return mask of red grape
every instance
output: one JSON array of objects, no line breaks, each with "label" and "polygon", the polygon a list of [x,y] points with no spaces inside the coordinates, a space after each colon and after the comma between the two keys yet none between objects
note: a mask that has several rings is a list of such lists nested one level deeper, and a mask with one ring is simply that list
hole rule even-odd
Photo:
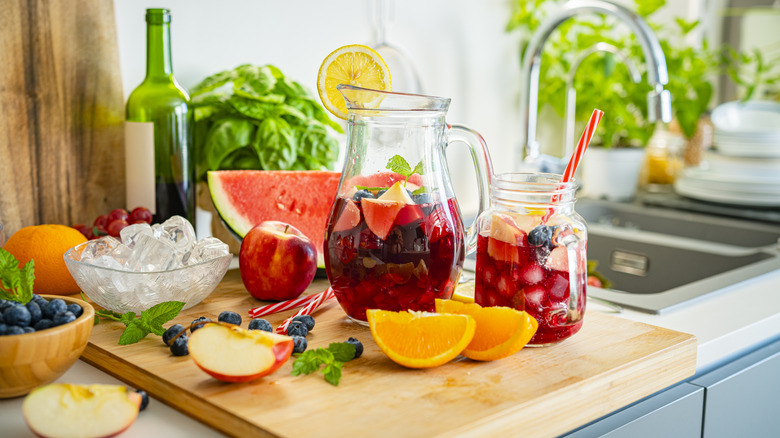
[{"label": "red grape", "polygon": [[114,210],[110,212],[107,219],[107,223],[110,224],[116,220],[128,221],[129,215],[125,209],[120,208]]},{"label": "red grape", "polygon": [[150,211],[145,207],[138,207],[133,209],[129,216],[128,222],[133,223],[146,222],[144,223],[150,224],[152,223],[153,217]]},{"label": "red grape", "polygon": [[71,227],[81,232],[88,240],[92,237],[92,229],[84,224],[76,224]]},{"label": "red grape", "polygon": [[108,220],[108,216],[106,215],[99,215],[95,220],[93,224],[94,227],[105,229],[109,222]]},{"label": "red grape", "polygon": [[128,222],[122,219],[118,219],[113,221],[108,225],[107,230],[108,234],[119,239],[121,230],[128,226]]}]

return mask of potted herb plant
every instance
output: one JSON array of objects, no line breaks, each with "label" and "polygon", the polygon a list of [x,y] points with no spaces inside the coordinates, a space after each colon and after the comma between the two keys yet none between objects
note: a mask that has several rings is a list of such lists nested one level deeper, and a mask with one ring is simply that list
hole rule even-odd
[{"label": "potted herb plant", "polygon": [[[641,149],[647,144],[658,125],[648,122],[646,96],[650,90],[646,80],[642,51],[638,41],[627,29],[611,17],[600,15],[583,15],[563,22],[548,40],[542,57],[541,76],[544,85],[539,88],[539,105],[550,105],[560,117],[564,116],[567,78],[580,53],[602,42],[610,44],[635,61],[644,80],[634,83],[630,71],[619,63],[613,53],[607,52],[582,59],[572,85],[577,91],[575,122],[580,126],[584,125],[593,108],[602,108],[605,112],[591,146],[616,151],[621,155],[635,155],[640,164],[643,156]],[[674,26],[663,26],[653,22],[653,17],[664,4],[664,0],[635,0],[634,9],[657,34],[666,58],[670,82],[664,87],[671,92],[673,115],[686,138],[691,138],[695,135],[700,118],[707,110],[713,91],[711,76],[717,66],[716,58],[705,42],[700,49],[684,45],[683,38],[699,25],[699,21],[689,22],[677,17]],[[520,52],[522,57],[532,34],[553,9],[563,4],[564,0],[515,0],[507,31],[521,33]],[[591,171],[601,179],[629,166],[607,163],[604,171]],[[629,195],[632,198],[638,175],[639,165],[637,164]],[[600,154],[594,149],[583,165],[595,164],[594,155]]]}]

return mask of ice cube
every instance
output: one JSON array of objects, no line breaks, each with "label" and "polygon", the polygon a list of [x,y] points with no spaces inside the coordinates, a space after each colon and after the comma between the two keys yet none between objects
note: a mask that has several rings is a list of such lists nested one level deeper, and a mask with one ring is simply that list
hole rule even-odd
[{"label": "ice cube", "polygon": [[91,261],[91,264],[102,267],[111,269],[122,270],[123,268],[122,264],[115,259],[115,258],[110,255],[102,255]]},{"label": "ice cube", "polygon": [[152,236],[143,233],[138,236],[131,256],[127,261],[126,265],[129,270],[140,272],[165,271],[173,268],[176,262],[177,256],[176,248],[170,241],[162,239],[156,239]]},{"label": "ice cube", "polygon": [[93,263],[93,261],[101,256],[110,254],[120,243],[119,240],[111,236],[105,236],[98,239],[92,240],[87,243],[83,249],[81,255],[81,261],[88,263]]},{"label": "ice cube", "polygon": [[521,279],[527,284],[532,285],[540,282],[544,277],[544,272],[541,266],[535,263],[529,263],[521,273]]},{"label": "ice cube", "polygon": [[203,261],[209,260],[229,254],[229,246],[218,238],[212,237],[207,237],[202,239],[196,243],[193,249],[197,251],[198,257]]},{"label": "ice cube", "polygon": [[145,223],[140,224],[131,224],[124,228],[120,232],[120,237],[123,244],[130,248],[133,248],[138,235],[143,234],[147,234],[154,237],[154,233],[151,226]]},{"label": "ice cube", "polygon": [[195,231],[191,223],[186,219],[180,216],[173,216],[161,224],[163,231],[167,234],[167,238],[173,245],[178,252],[183,253],[189,250],[197,241]]},{"label": "ice cube", "polygon": [[131,257],[134,251],[128,246],[122,243],[117,245],[114,249],[109,255],[114,258],[120,265],[124,266]]}]

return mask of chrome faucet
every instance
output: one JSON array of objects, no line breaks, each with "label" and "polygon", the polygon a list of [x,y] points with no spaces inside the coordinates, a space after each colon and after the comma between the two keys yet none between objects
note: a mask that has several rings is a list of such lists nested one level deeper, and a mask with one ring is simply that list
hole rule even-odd
[{"label": "chrome faucet", "polygon": [[[525,142],[524,146],[525,150],[524,162],[534,164],[540,156],[540,146],[536,138],[539,80],[543,46],[553,31],[561,24],[570,18],[583,13],[601,13],[613,16],[630,28],[636,36],[641,46],[647,66],[648,81],[653,89],[647,94],[648,118],[651,123],[660,120],[669,123],[672,118],[670,91],[664,89],[664,85],[668,83],[668,75],[664,53],[655,34],[641,17],[624,7],[604,0],[573,0],[566,3],[553,15],[543,22],[533,35],[526,49],[522,62],[522,76],[527,94],[522,101],[521,110],[521,117],[524,121]],[[610,108],[604,108],[606,112]]]}]

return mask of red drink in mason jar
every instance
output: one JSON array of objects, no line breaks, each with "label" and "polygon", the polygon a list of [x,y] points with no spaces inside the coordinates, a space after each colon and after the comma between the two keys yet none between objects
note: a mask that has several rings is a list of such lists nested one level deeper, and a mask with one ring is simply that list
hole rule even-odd
[{"label": "red drink in mason jar", "polygon": [[587,265],[586,247],[587,235],[585,223],[574,210],[574,183],[559,183],[557,175],[535,174],[506,174],[495,177],[491,191],[492,208],[479,217],[475,283],[475,302],[483,306],[504,306],[527,312],[537,320],[538,328],[528,346],[554,345],[581,330],[585,308]]},{"label": "red drink in mason jar", "polygon": [[427,193],[413,195],[400,181],[387,190],[357,190],[349,197],[339,197],[334,204],[325,239],[326,267],[334,294],[347,315],[354,320],[366,322],[366,309],[434,311],[434,299],[451,297],[460,274],[464,258],[463,227],[458,206],[454,198],[437,199],[435,195]]}]

